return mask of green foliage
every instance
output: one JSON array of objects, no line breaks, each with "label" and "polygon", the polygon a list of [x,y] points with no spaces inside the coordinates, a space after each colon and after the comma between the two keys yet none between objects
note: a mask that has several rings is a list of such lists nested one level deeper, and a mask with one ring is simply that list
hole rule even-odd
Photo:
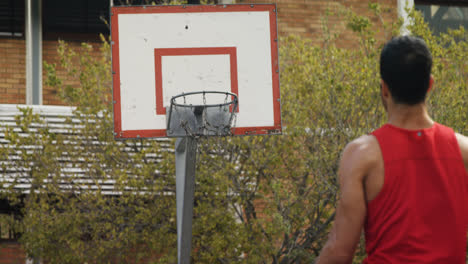
[{"label": "green foliage", "polygon": [[[329,29],[327,16],[335,14],[329,11],[324,16],[324,43],[321,47],[313,46],[310,41],[296,36],[281,37],[280,42],[283,135],[200,139],[197,164],[192,261],[197,263],[310,263],[318,255],[333,220],[338,188],[336,178],[339,155],[347,142],[380,126],[385,122],[385,115],[380,104],[378,62],[382,42],[376,35],[379,28],[387,39],[396,34],[401,22],[385,24],[381,16],[384,11],[378,4],[372,3],[368,6],[374,17],[364,17],[345,10],[338,11],[346,20],[347,29],[355,33],[357,45],[353,50],[337,48],[338,33]],[[148,140],[115,142],[112,133],[109,44],[103,40],[100,56],[92,56],[93,47],[86,43],[78,50],[70,49],[64,41],[59,44],[60,65],[46,64],[47,84],[58,89],[60,98],[77,109],[66,121],[68,133],[57,133],[28,108],[16,119],[20,132],[8,127],[4,135],[13,148],[0,148],[0,155],[7,156],[13,151],[21,157],[16,164],[17,168],[30,167],[23,172],[31,179],[31,193],[25,197],[10,185],[4,195],[13,203],[24,203],[21,240],[30,255],[42,257],[52,263],[134,263],[149,258],[148,263],[175,263],[176,254],[174,158],[171,152],[173,142]],[[435,87],[429,99],[432,114],[437,121],[451,126],[460,132],[467,134],[468,58],[467,33],[462,29],[437,36],[432,34],[419,14],[413,12],[414,22],[411,31],[425,38],[433,52]],[[86,172],[87,181],[83,181],[82,175],[64,178],[60,170],[66,164],[75,164],[75,169]],[[62,78],[79,79],[80,87],[67,86]],[[361,244],[354,261],[359,264],[366,255]],[[113,181],[112,196],[102,187],[106,180]],[[57,66],[65,69],[68,76],[57,76]],[[159,153],[156,163],[151,158],[153,153]],[[65,153],[70,163],[60,161]],[[124,148],[134,150],[131,156]],[[33,150],[26,146],[38,146]]]}]

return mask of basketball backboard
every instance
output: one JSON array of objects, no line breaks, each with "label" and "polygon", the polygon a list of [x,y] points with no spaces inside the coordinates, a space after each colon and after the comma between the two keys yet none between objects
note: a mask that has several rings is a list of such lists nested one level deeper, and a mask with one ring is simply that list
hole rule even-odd
[{"label": "basketball backboard", "polygon": [[255,5],[211,5],[112,7],[111,13],[112,57],[114,108],[114,130],[116,138],[165,137],[167,124],[166,111],[172,97],[184,93],[203,91],[217,91],[235,93],[238,98],[237,116],[232,131],[235,135],[258,134],[281,134],[281,123],[276,8],[275,4],[257,4]]}]

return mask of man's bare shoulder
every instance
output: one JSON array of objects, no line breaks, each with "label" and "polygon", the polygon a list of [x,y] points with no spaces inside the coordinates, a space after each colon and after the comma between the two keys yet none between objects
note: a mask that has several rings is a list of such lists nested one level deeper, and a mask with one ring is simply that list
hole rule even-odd
[{"label": "man's bare shoulder", "polygon": [[456,133],[456,137],[459,144],[460,148],[468,148],[468,137],[458,133]]},{"label": "man's bare shoulder", "polygon": [[364,135],[355,139],[348,143],[343,152],[341,165],[345,169],[356,169],[362,171],[361,175],[366,175],[367,171],[378,165],[381,160],[381,155],[379,143],[375,137],[371,135]]},{"label": "man's bare shoulder", "polygon": [[355,139],[348,143],[346,147],[345,148],[344,153],[346,152],[350,152],[355,156],[360,159],[367,159],[371,160],[371,159],[375,158],[375,154],[379,154],[380,152],[380,147],[378,142],[376,138],[372,135],[363,135],[358,138]]},{"label": "man's bare shoulder", "polygon": [[459,147],[466,167],[468,171],[468,137],[465,136],[458,133],[456,133],[456,138],[458,142]]}]

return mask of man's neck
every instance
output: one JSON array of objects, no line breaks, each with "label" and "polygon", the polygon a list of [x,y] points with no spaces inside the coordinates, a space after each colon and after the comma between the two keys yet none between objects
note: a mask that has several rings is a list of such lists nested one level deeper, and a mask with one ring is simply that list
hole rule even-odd
[{"label": "man's neck", "polygon": [[398,127],[406,129],[413,130],[428,128],[432,127],[434,121],[430,117],[427,110],[425,103],[414,105],[394,104],[388,107],[388,123]]}]

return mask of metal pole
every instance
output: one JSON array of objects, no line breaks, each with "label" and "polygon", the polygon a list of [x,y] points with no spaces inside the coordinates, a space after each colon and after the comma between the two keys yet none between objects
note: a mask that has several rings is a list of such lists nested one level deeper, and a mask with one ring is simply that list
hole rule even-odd
[{"label": "metal pole", "polygon": [[42,0],[25,0],[25,20],[26,60],[26,104],[29,104],[42,105]]},{"label": "metal pole", "polygon": [[408,28],[411,23],[412,25],[412,20],[409,16],[407,9],[412,9],[414,6],[414,0],[398,0],[397,3],[397,8],[398,16],[403,19],[403,23],[400,29],[400,34],[403,35],[407,35],[411,33]]},{"label": "metal pole", "polygon": [[192,224],[193,212],[194,198],[195,176],[196,162],[197,142],[195,138],[189,137],[177,138],[175,146],[176,172],[176,191],[177,213],[177,224],[178,246],[178,264],[189,264],[190,262],[192,231]]}]

